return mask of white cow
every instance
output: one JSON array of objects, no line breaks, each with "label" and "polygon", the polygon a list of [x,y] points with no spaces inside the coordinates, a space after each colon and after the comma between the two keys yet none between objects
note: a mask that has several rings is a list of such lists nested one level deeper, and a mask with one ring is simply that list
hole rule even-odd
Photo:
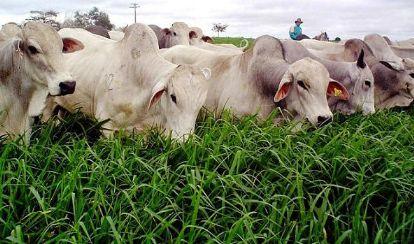
[{"label": "white cow", "polygon": [[345,87],[335,81],[330,81],[329,74],[323,65],[311,59],[306,58],[290,65],[284,60],[283,47],[278,39],[268,36],[262,36],[256,40],[254,47],[242,54],[236,55],[225,55],[215,52],[205,50],[195,47],[180,46],[172,47],[161,55],[168,60],[180,64],[194,64],[199,67],[210,67],[212,71],[212,78],[206,103],[207,108],[213,111],[220,111],[225,108],[229,109],[237,116],[257,114],[262,118],[266,118],[272,110],[276,108],[274,101],[284,108],[297,119],[306,119],[315,125],[321,125],[332,119],[332,113],[329,108],[326,95],[336,95],[341,99],[348,99],[349,95]]},{"label": "white cow", "polygon": [[10,31],[7,35],[8,39],[0,41],[0,135],[10,135],[12,139],[22,134],[26,142],[30,140],[31,124],[33,117],[39,116],[44,108],[47,95],[56,96],[70,94],[74,92],[76,83],[72,77],[67,71],[62,61],[63,58],[62,51],[66,53],[77,51],[83,48],[82,44],[74,38],[67,38],[61,39],[55,30],[51,27],[44,24],[32,22],[27,22],[22,29],[14,29],[15,36],[10,36]]},{"label": "white cow", "polygon": [[94,35],[84,31],[73,30],[73,34],[66,31],[64,37],[76,36],[81,40],[85,40],[87,47],[81,52],[66,56],[65,62],[78,80],[78,86],[76,91],[73,95],[55,99],[56,103],[70,111],[80,108],[82,112],[99,120],[110,120],[105,126],[107,136],[120,129],[125,129],[129,131],[136,130],[140,131],[146,127],[158,126],[162,128],[173,137],[182,139],[193,131],[196,118],[207,96],[208,80],[211,75],[209,69],[195,68],[185,65],[176,65],[167,61],[160,56],[156,37],[153,31],[147,26],[143,24],[133,24],[126,29],[125,36],[120,42],[98,38],[92,42]]}]

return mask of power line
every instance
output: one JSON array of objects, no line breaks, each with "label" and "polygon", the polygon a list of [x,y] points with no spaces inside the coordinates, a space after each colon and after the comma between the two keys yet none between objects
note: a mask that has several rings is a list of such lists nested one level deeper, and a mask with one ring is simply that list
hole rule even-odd
[{"label": "power line", "polygon": [[137,22],[136,19],[136,9],[140,7],[138,4],[139,3],[131,3],[131,6],[128,8],[133,8],[134,10],[134,22],[136,23]]}]

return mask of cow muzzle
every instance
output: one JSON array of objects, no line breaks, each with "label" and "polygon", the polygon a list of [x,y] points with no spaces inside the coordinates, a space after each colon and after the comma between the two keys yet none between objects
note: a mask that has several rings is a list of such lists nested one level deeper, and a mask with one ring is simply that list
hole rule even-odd
[{"label": "cow muzzle", "polygon": [[60,91],[60,95],[64,95],[73,94],[75,90],[76,85],[76,81],[67,81],[63,82],[60,82],[59,85]]}]

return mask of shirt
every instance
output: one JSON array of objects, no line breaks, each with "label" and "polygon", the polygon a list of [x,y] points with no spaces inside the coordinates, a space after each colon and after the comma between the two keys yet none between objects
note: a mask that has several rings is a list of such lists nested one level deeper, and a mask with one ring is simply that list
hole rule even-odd
[{"label": "shirt", "polygon": [[302,35],[302,28],[299,26],[295,25],[291,27],[289,33],[289,34],[291,38],[291,39],[295,40],[299,37],[298,36]]}]

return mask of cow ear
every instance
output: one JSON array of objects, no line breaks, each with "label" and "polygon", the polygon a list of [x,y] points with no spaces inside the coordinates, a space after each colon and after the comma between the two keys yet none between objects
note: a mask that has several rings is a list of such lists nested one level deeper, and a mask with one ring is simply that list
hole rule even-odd
[{"label": "cow ear", "polygon": [[366,66],[365,62],[364,61],[364,51],[362,48],[357,61],[357,66],[360,68],[364,69]]},{"label": "cow ear", "polygon": [[151,107],[159,102],[162,96],[166,90],[165,82],[160,81],[153,87],[152,92],[151,98],[147,108],[148,111]]},{"label": "cow ear", "polygon": [[293,80],[293,76],[291,73],[287,72],[283,77],[278,89],[274,97],[274,102],[279,102],[287,97],[292,88]]},{"label": "cow ear", "polygon": [[389,69],[396,71],[397,71],[397,72],[402,70],[395,62],[389,61],[379,61],[380,63]]},{"label": "cow ear", "polygon": [[201,69],[201,70],[203,74],[206,79],[206,80],[210,80],[211,78],[211,70],[208,68],[205,68]]},{"label": "cow ear", "polygon": [[190,31],[189,33],[189,37],[190,39],[197,38],[198,38],[198,36],[196,32],[194,31]]},{"label": "cow ear", "polygon": [[348,100],[350,96],[348,90],[340,83],[336,81],[332,80],[328,83],[327,95],[332,97],[336,97],[341,100]]},{"label": "cow ear", "polygon": [[213,39],[211,37],[207,36],[203,36],[202,39],[203,41],[209,43],[213,43]]},{"label": "cow ear", "polygon": [[62,38],[63,46],[62,52],[65,53],[72,53],[84,49],[84,45],[79,41],[75,39],[71,38]]}]

